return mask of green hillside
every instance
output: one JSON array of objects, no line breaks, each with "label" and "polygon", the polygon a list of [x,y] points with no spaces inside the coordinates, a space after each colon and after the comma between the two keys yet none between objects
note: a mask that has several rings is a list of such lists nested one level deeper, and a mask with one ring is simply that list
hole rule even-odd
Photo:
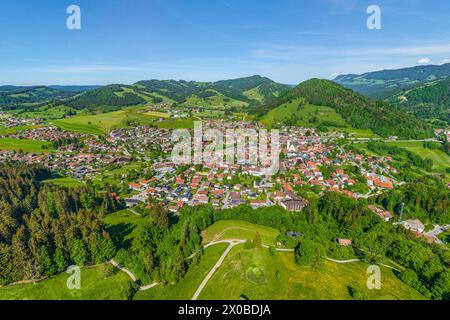
[{"label": "green hillside", "polygon": [[409,89],[415,87],[441,79],[444,79],[450,76],[450,64],[436,65],[418,66],[394,70],[386,70],[366,73],[359,75],[351,74],[338,76],[333,81],[360,93],[371,97],[384,99],[396,94],[404,89]]},{"label": "green hillside", "polygon": [[[393,136],[397,136],[404,139],[418,139],[427,138],[432,136],[432,130],[422,121],[412,116],[398,110],[394,107],[385,102],[373,100],[335,83],[327,80],[313,79],[302,83],[293,89],[255,111],[263,122],[272,119],[279,113],[278,117],[284,117],[283,113],[276,109],[280,107],[285,109],[292,114],[293,108],[297,108],[294,113],[286,119],[285,124],[291,124],[293,118],[303,122],[308,109],[311,110],[311,106],[324,106],[334,109],[336,114],[332,114],[329,110],[314,110],[313,113],[317,115],[316,118],[310,118],[306,120],[313,124],[321,122],[328,126],[344,125],[344,121],[353,128],[366,130],[370,130],[379,135],[384,137]],[[327,118],[331,121],[336,123],[327,123]],[[299,99],[303,99],[304,103],[300,103]],[[305,108],[305,104],[310,106]]]},{"label": "green hillside", "polygon": [[109,85],[104,87],[103,87],[83,93],[72,98],[65,102],[68,106],[79,110],[86,109],[90,111],[99,111],[104,112],[117,110],[124,107],[139,105],[148,102],[143,97],[137,94],[132,90],[126,90],[127,86],[117,85]]},{"label": "green hillside", "polygon": [[398,106],[402,109],[413,114],[419,118],[429,120],[434,120],[436,119],[450,124],[450,78],[444,80],[436,81],[410,90],[406,90],[392,97],[389,101]]},{"label": "green hillside", "polygon": [[44,86],[21,87],[9,86],[0,86],[0,110],[9,110],[14,109],[18,106],[25,106],[47,101],[54,99],[61,99],[68,98],[76,94],[76,92],[59,90],[52,88]]}]

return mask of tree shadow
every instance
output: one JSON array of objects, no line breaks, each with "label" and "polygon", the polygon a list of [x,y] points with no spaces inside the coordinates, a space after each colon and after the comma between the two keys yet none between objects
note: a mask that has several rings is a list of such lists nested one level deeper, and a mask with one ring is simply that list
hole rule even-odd
[{"label": "tree shadow", "polygon": [[110,234],[116,246],[120,249],[127,249],[131,247],[132,239],[124,239],[128,236],[133,232],[136,227],[134,224],[128,223],[121,223],[116,225],[110,226],[106,229]]}]

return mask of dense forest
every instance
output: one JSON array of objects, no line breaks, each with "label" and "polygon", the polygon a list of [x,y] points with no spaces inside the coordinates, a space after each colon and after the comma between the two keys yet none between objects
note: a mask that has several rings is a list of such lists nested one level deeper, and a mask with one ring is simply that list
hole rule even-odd
[{"label": "dense forest", "polygon": [[200,257],[202,245],[201,232],[213,223],[213,211],[209,208],[195,208],[189,207],[185,208],[181,217],[174,217],[168,211],[157,203],[153,203],[147,208],[150,220],[149,224],[145,227],[145,231],[136,238],[128,248],[121,248],[117,254],[116,259],[119,263],[131,268],[144,284],[151,281],[157,281],[163,283],[171,283],[179,281],[185,274],[191,264],[196,262]]},{"label": "dense forest", "polygon": [[12,109],[23,104],[38,103],[48,101],[55,99],[61,99],[68,98],[74,95],[76,93],[67,91],[54,89],[49,87],[41,86],[24,87],[6,86],[0,86],[0,107],[7,109]]},{"label": "dense forest", "polygon": [[97,193],[89,184],[84,188],[68,189],[41,182],[42,180],[50,178],[51,174],[48,170],[38,166],[31,166],[19,163],[0,164],[0,285],[25,280],[35,280],[65,271],[68,266],[72,264],[80,266],[104,262],[114,256],[116,249],[103,224],[103,216],[109,212],[117,210],[120,205],[109,193]]},{"label": "dense forest", "polygon": [[80,95],[78,95],[66,101],[65,104],[75,109],[87,109],[91,111],[99,111],[104,112],[119,109],[123,107],[138,105],[147,102],[143,98],[134,93],[124,91],[121,85],[109,85],[97,89],[88,91]]},{"label": "dense forest", "polygon": [[331,81],[325,80],[313,79],[302,83],[298,86],[285,94],[267,104],[263,107],[256,110],[256,113],[262,116],[272,109],[287,102],[300,98],[305,99],[307,103],[319,106],[326,106],[334,108],[352,127],[360,129],[370,129],[374,132],[384,137],[395,136],[405,139],[417,139],[428,138],[432,136],[432,130],[422,121],[412,116],[398,110],[394,107],[384,102],[373,100],[343,87]]},{"label": "dense forest", "polygon": [[444,121],[448,124],[450,124],[450,108],[449,104],[450,98],[450,79],[439,81],[408,91],[405,91],[390,100],[404,110],[413,114],[419,118],[424,119],[438,119]]},{"label": "dense forest", "polygon": [[425,222],[430,222],[443,225],[450,224],[450,192],[444,183],[436,179],[432,179],[424,177],[402,186],[385,194],[379,196],[377,201],[390,211],[399,214],[404,203],[404,219],[409,218],[419,219]]}]

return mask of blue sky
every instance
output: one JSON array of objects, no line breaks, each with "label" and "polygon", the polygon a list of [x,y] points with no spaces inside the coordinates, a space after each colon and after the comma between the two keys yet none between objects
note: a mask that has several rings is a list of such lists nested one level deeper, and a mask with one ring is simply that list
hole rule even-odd
[{"label": "blue sky", "polygon": [[[208,81],[260,74],[284,83],[294,84],[313,77],[329,78],[342,73],[354,73],[411,66],[421,63],[441,64],[450,60],[450,5],[447,0],[369,0],[131,0],[3,0],[0,12],[0,84],[30,85],[39,84],[90,84],[131,83],[144,79],[179,79]],[[70,30],[66,29],[67,7],[73,4],[80,6],[82,15],[82,30]],[[382,30],[367,30],[367,7],[372,4],[379,5],[382,11]]]}]

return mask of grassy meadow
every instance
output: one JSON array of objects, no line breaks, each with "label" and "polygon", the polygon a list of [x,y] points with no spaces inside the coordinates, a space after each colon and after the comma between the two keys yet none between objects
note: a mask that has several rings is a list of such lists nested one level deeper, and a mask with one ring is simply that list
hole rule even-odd
[{"label": "grassy meadow", "polygon": [[102,270],[102,266],[91,268],[85,268],[81,269],[81,290],[71,290],[67,288],[67,281],[71,275],[66,273],[61,274],[46,280],[42,281],[37,284],[25,284],[3,287],[0,288],[0,300],[125,300],[129,298],[131,282],[130,277],[123,272],[118,272],[113,275],[106,278]]},{"label": "grassy meadow", "polygon": [[280,232],[272,228],[267,227],[253,224],[244,221],[230,220],[224,220],[217,222],[205,230],[202,235],[205,244],[216,241],[230,239],[249,240],[253,240],[256,232],[260,233],[263,244],[270,245],[276,245],[276,239]]},{"label": "grassy meadow", "polygon": [[133,213],[128,210],[124,210],[110,214],[105,217],[105,222],[108,231],[111,235],[114,242],[120,248],[129,248],[134,238],[141,233],[146,224],[150,221],[148,217],[142,217]]},{"label": "grassy meadow", "polygon": [[433,165],[434,163],[433,169],[437,171],[443,171],[450,167],[450,156],[438,149],[429,149],[424,147],[423,142],[409,141],[396,141],[394,142],[387,142],[391,145],[394,145],[405,149],[410,151],[425,159],[429,159],[433,160]]},{"label": "grassy meadow", "polygon": [[392,270],[382,267],[381,290],[369,290],[366,285],[368,264],[363,263],[341,264],[326,261],[323,266],[318,269],[307,267],[301,267],[296,264],[293,253],[277,253],[273,255],[266,249],[254,249],[246,250],[242,244],[232,250],[222,266],[218,270],[210,280],[200,296],[200,300],[236,300],[243,297],[252,300],[286,300],[325,300],[329,299],[338,300],[345,300],[352,299],[349,293],[348,286],[360,289],[369,300],[416,300],[425,299],[422,295],[402,282],[393,274]]},{"label": "grassy meadow", "polygon": [[68,188],[72,188],[84,186],[84,183],[81,181],[73,178],[67,177],[63,177],[65,178],[61,178],[51,179],[43,181],[43,183],[53,184],[59,186]]},{"label": "grassy meadow", "polygon": [[52,150],[50,142],[21,139],[7,138],[0,138],[0,150],[13,151],[21,151],[29,153],[47,153]]}]

